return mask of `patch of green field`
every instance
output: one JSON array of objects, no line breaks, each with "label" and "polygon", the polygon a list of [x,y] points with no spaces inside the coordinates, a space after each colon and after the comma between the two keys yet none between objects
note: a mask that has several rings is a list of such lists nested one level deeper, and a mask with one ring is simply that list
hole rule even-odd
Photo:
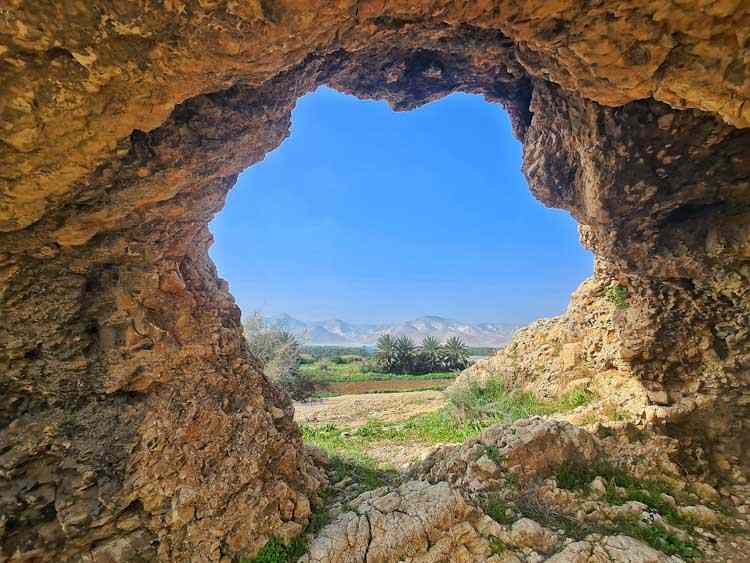
[{"label": "patch of green field", "polygon": [[446,443],[460,443],[479,434],[487,427],[501,423],[510,423],[521,418],[536,415],[547,415],[567,411],[582,405],[593,399],[593,395],[577,391],[554,401],[541,401],[527,393],[508,392],[501,384],[482,389],[472,386],[451,393],[449,405],[435,411],[414,416],[403,422],[388,422],[372,419],[356,430],[341,428],[331,424],[317,427],[303,425],[303,434],[306,440],[330,452],[339,453],[343,452],[350,456],[363,454],[369,445],[376,442],[418,442],[431,444]]},{"label": "patch of green field", "polygon": [[332,477],[333,482],[337,482],[348,476],[358,483],[366,490],[376,488],[392,482],[398,476],[392,468],[378,464],[376,460],[366,454],[366,450],[371,441],[360,436],[354,435],[346,435],[349,431],[341,429],[331,423],[319,426],[302,425],[303,438],[306,443],[314,445],[329,453],[331,468],[334,473]]},{"label": "patch of green field", "polygon": [[357,382],[368,381],[382,381],[403,379],[410,380],[428,380],[454,378],[457,374],[448,371],[419,374],[406,373],[402,374],[385,373],[376,371],[370,371],[366,362],[360,361],[355,361],[347,363],[333,363],[325,360],[304,364],[299,368],[303,373],[308,375],[319,383]]},{"label": "patch of green field", "polygon": [[483,385],[471,384],[452,390],[449,397],[450,403],[454,410],[456,418],[472,421],[482,421],[484,427],[504,422],[509,423],[521,418],[537,415],[549,415],[562,412],[566,412],[587,404],[595,398],[593,393],[583,390],[575,390],[565,394],[555,400],[545,401],[538,399],[531,393],[514,390],[509,391],[502,380],[489,380]]}]

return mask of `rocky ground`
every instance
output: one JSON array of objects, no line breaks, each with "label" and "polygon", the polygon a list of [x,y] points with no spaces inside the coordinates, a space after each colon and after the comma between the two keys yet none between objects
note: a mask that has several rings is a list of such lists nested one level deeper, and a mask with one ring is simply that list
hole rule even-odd
[{"label": "rocky ground", "polygon": [[[381,479],[367,479],[314,448],[310,450],[327,469],[331,483],[318,510],[317,525],[308,530],[307,547],[300,560],[306,563],[331,563],[360,561],[538,563],[673,563],[698,560],[732,563],[750,562],[750,488],[737,468],[729,464],[723,478],[686,466],[680,442],[662,432],[676,412],[662,404],[618,358],[610,325],[618,310],[599,281],[589,280],[577,291],[565,316],[542,320],[519,332],[506,350],[467,369],[447,392],[433,391],[342,396],[297,406],[297,421],[320,428],[333,424],[348,428],[338,439],[361,442]],[[533,394],[547,406],[580,392],[588,398],[580,404],[490,427],[462,443],[386,440],[379,424],[389,424],[390,435],[416,417],[450,407],[450,394],[471,387],[487,388],[500,381],[512,390]],[[378,439],[362,443],[372,428]]]},{"label": "rocky ground", "polygon": [[350,482],[333,486],[324,517],[329,521],[309,537],[309,548],[299,561],[307,563],[327,563],[350,561],[401,561],[419,563],[446,561],[525,563],[547,561],[559,563],[672,563],[695,560],[739,563],[747,561],[750,548],[747,490],[740,487],[716,488],[697,480],[687,480],[669,460],[669,439],[628,428],[591,433],[568,423],[536,417],[488,429],[479,437],[462,444],[440,447],[391,485],[360,493]]}]

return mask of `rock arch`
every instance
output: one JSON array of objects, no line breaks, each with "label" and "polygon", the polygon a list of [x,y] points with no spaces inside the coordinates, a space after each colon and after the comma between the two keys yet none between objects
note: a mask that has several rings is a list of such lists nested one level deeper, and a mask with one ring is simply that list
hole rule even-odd
[{"label": "rock arch", "polygon": [[288,399],[268,383],[244,345],[236,305],[206,254],[211,239],[206,227],[240,172],[284,140],[295,98],[323,83],[356,95],[378,97],[403,111],[454,91],[478,92],[505,106],[524,145],[524,169],[533,193],[545,204],[568,209],[582,225],[582,241],[598,255],[598,274],[628,288],[630,305],[615,321],[620,351],[666,411],[664,429],[684,440],[686,460],[698,469],[726,470],[730,461],[747,465],[750,348],[750,77],[746,70],[750,11],[742,3],[729,1],[698,7],[662,2],[409,2],[378,0],[309,3],[290,0],[93,3],[38,5],[20,0],[0,10],[0,370],[0,538],[2,558],[20,552],[32,560],[97,559],[102,554],[170,560],[218,560],[257,550],[271,534],[296,534],[324,477],[302,448]]}]

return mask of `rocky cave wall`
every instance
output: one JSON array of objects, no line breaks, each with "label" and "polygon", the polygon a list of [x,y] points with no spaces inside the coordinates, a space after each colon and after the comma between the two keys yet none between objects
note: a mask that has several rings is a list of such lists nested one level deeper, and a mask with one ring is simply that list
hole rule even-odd
[{"label": "rocky cave wall", "polygon": [[656,400],[674,410],[664,429],[684,440],[686,465],[728,471],[747,449],[750,313],[750,77],[746,71],[750,14],[742,2],[686,3],[656,2],[428,2],[176,1],[166,2],[84,2],[47,5],[18,1],[0,9],[0,389],[0,559],[23,553],[27,560],[161,559],[206,561],[255,553],[272,534],[293,536],[303,528],[324,477],[304,452],[288,398],[268,383],[243,342],[238,309],[207,255],[211,239],[206,227],[241,170],[259,160],[288,134],[291,110],[298,97],[322,83],[359,96],[385,99],[404,111],[454,91],[478,92],[507,108],[524,149],[524,169],[533,193],[545,204],[569,210],[582,225],[582,239],[599,257],[599,275],[629,288],[629,306],[616,320],[621,357],[637,372]]}]

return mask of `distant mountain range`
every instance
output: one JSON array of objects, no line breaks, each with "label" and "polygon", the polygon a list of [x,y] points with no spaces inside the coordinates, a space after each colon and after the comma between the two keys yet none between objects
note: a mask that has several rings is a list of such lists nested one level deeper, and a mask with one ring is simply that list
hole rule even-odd
[{"label": "distant mountain range", "polygon": [[447,339],[454,336],[460,337],[468,346],[499,347],[509,342],[514,332],[520,325],[501,323],[488,323],[474,324],[436,316],[425,316],[409,321],[392,324],[362,324],[350,323],[337,319],[309,322],[302,321],[285,314],[265,319],[270,327],[289,331],[307,345],[348,346],[372,346],[383,333],[398,336],[406,335],[419,344],[424,337],[432,336],[443,342]]}]

